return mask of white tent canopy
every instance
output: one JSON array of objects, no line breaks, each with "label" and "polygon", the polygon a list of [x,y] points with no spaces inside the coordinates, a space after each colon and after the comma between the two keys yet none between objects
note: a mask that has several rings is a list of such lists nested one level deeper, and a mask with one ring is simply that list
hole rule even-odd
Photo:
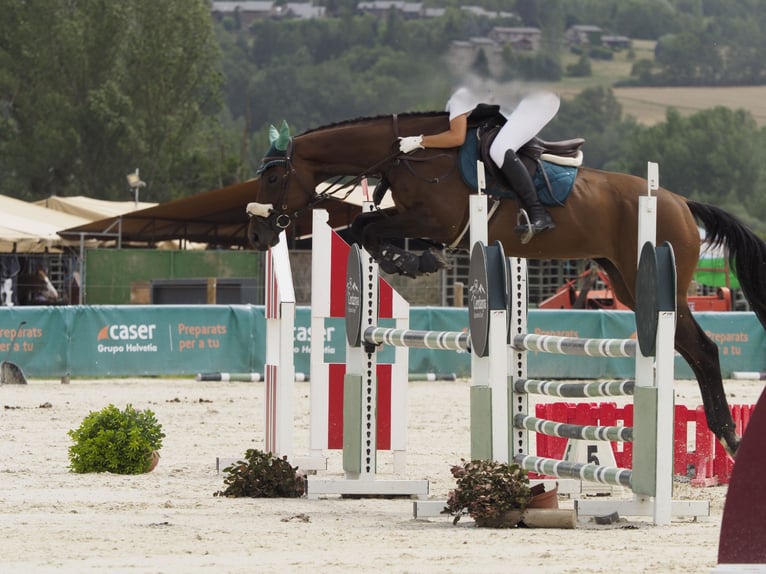
[{"label": "white tent canopy", "polygon": [[146,202],[120,201],[111,201],[82,196],[61,197],[57,196],[52,196],[46,199],[35,202],[36,205],[60,212],[74,215],[92,221],[118,216],[127,213],[156,206],[156,203]]},{"label": "white tent canopy", "polygon": [[15,229],[10,228],[0,225],[0,252],[12,252],[15,246],[19,251],[34,251],[40,244],[40,239],[38,236]]},{"label": "white tent canopy", "polygon": [[17,199],[0,195],[0,251],[35,252],[67,243],[58,235],[58,231],[77,225],[88,223],[87,219],[73,215],[56,211],[37,205]]},{"label": "white tent canopy", "polygon": [[64,239],[57,232],[140,209],[152,207],[158,204],[147,202],[120,201],[116,202],[80,196],[70,197],[52,197],[32,203],[6,196],[0,195],[0,253],[18,252],[23,253],[35,253],[62,246],[75,244],[79,241],[74,238]]}]

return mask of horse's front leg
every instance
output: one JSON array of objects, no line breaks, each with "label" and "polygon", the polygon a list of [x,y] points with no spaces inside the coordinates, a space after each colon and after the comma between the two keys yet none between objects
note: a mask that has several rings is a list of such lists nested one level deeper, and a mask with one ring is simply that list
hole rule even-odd
[{"label": "horse's front leg", "polygon": [[372,211],[374,212],[363,213],[357,216],[353,221],[350,229],[352,240],[362,246],[369,253],[375,257],[375,253],[379,253],[380,249],[380,238],[367,232],[367,227],[375,222],[382,217],[384,217],[383,212],[379,211]]},{"label": "horse's front leg", "polygon": [[435,272],[450,265],[442,253],[432,248],[420,253],[410,252],[394,245],[387,240],[391,238],[414,238],[431,236],[431,232],[422,224],[423,218],[413,211],[398,213],[374,212],[363,214],[357,217],[352,224],[352,234],[357,240],[379,264],[382,270],[387,273],[414,277]]}]

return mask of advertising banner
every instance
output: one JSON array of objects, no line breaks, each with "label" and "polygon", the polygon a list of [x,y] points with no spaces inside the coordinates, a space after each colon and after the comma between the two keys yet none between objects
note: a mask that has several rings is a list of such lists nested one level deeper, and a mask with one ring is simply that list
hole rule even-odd
[{"label": "advertising banner", "polygon": [[265,324],[262,307],[245,305],[229,306],[93,306],[19,307],[0,311],[0,352],[5,351],[3,358],[19,365],[27,377],[94,376],[127,376],[172,374],[187,375],[213,371],[248,372],[261,369],[265,359]]},{"label": "advertising banner", "polygon": [[[249,305],[149,306],[114,306],[0,307],[0,360],[8,360],[20,366],[28,378],[55,378],[67,375],[74,377],[184,375],[220,372],[239,373],[262,372],[265,359],[265,323],[263,307]],[[730,377],[733,371],[766,372],[766,333],[753,313],[725,312],[695,314],[704,331],[718,344],[723,377]],[[619,311],[573,311],[529,310],[529,333],[589,338],[635,338],[635,321],[632,313]],[[532,353],[528,362],[530,378],[567,379],[631,378],[634,374],[634,360],[621,358],[610,359]],[[450,351],[410,349],[410,373],[454,373],[461,377],[470,377],[470,354]],[[467,309],[416,307],[411,309],[410,327],[417,330],[462,331],[467,330]],[[294,334],[295,372],[310,374],[310,308],[297,307]],[[324,347],[325,362],[344,363],[346,345],[344,319],[325,320]],[[679,354],[675,356],[676,379],[693,379],[691,370]],[[382,347],[378,359],[382,363],[393,361],[393,349]],[[380,326],[393,326],[391,322],[382,322]]]}]

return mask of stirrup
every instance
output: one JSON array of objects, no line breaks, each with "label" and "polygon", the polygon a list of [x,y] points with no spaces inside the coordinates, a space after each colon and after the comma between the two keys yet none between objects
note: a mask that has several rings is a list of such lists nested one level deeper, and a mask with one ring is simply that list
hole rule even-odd
[{"label": "stirrup", "polygon": [[527,244],[534,236],[536,232],[528,215],[528,214],[524,208],[519,208],[517,215],[517,225],[515,231],[520,237],[520,244]]}]

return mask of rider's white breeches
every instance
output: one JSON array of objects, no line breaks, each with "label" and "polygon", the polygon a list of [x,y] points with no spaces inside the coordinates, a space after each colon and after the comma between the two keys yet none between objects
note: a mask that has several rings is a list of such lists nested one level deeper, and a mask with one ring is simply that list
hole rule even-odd
[{"label": "rider's white breeches", "polygon": [[549,92],[538,92],[525,97],[508,117],[506,122],[499,132],[490,149],[490,156],[498,167],[502,167],[506,150],[512,149],[516,152],[522,146],[538,134],[556,114],[559,108],[560,100],[557,95]]}]

